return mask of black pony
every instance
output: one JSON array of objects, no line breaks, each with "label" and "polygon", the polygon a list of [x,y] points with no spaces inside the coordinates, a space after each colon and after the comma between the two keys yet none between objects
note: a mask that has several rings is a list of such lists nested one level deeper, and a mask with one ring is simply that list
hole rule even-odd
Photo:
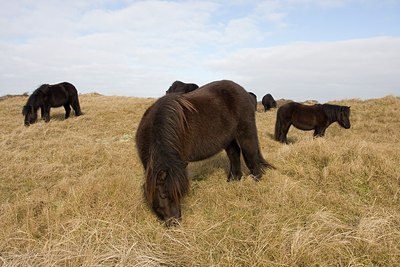
[{"label": "black pony", "polygon": [[195,90],[199,88],[200,87],[196,84],[192,83],[185,83],[180,81],[176,81],[172,83],[172,84],[166,92],[166,94],[175,93],[187,93]]},{"label": "black pony", "polygon": [[79,103],[78,97],[78,93],[75,87],[71,84],[67,82],[63,82],[56,85],[43,84],[30,95],[26,104],[23,108],[22,114],[25,116],[24,121],[25,125],[28,126],[33,123],[37,122],[37,111],[40,107],[41,111],[41,116],[46,122],[50,122],[50,108],[64,106],[66,112],[65,119],[69,117],[71,109],[70,104],[75,111],[75,115],[78,116],[82,114]]},{"label": "black pony", "polygon": [[271,94],[266,94],[262,99],[262,103],[264,107],[265,112],[270,109],[272,108],[276,108],[276,102],[272,96]]},{"label": "black pony", "polygon": [[346,129],[349,129],[351,125],[349,120],[350,114],[350,107],[346,106],[335,105],[327,104],[305,105],[295,102],[290,102],[280,107],[277,112],[275,131],[275,140],[283,143],[287,143],[287,134],[289,129],[292,124],[297,128],[301,130],[314,130],[314,137],[320,137],[324,136],[326,128],[334,122],[338,122],[340,126]]},{"label": "black pony", "polygon": [[254,178],[259,181],[265,168],[270,166],[264,159],[260,151],[255,120],[254,105],[245,89],[232,81],[223,80],[210,83],[203,86],[198,90],[185,94],[169,94],[157,100],[144,114],[137,129],[136,138],[137,150],[145,171],[144,195],[146,200],[160,219],[166,221],[167,226],[174,225],[181,216],[181,200],[187,193],[189,189],[189,181],[186,168],[189,162],[202,160],[210,157],[225,149],[230,162],[230,169],[227,180],[240,180],[242,175],[240,156],[242,152],[246,164]]}]

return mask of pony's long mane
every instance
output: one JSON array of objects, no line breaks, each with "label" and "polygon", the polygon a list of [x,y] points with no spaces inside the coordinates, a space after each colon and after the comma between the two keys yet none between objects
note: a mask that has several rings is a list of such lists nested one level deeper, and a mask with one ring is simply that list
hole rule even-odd
[{"label": "pony's long mane", "polygon": [[32,107],[37,108],[36,103],[37,99],[44,95],[48,92],[49,84],[43,84],[37,88],[29,97],[26,104],[23,109],[24,116],[29,109],[29,106],[34,106]]},{"label": "pony's long mane", "polygon": [[338,120],[338,114],[340,113],[341,107],[341,106],[329,104],[323,104],[322,107],[325,113],[328,118],[329,121],[333,122]]},{"label": "pony's long mane", "polygon": [[187,177],[186,168],[187,163],[182,160],[182,154],[183,147],[182,140],[188,126],[186,116],[184,110],[192,112],[197,112],[193,104],[186,99],[181,95],[169,95],[160,99],[159,103],[152,108],[156,108],[152,124],[160,126],[152,128],[151,135],[150,153],[147,165],[146,172],[145,196],[149,203],[152,203],[153,199],[160,177],[160,173],[165,171],[166,175],[164,183],[165,192],[172,201],[179,202],[182,197],[189,191],[189,181]]}]

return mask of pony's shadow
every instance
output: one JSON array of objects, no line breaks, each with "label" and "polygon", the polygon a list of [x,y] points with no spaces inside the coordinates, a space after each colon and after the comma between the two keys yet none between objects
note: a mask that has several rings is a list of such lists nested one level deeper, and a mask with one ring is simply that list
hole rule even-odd
[{"label": "pony's shadow", "polygon": [[188,168],[188,175],[191,180],[196,181],[202,181],[207,179],[211,175],[222,168],[227,178],[229,171],[229,160],[227,156],[222,152],[208,159],[202,160],[203,161],[193,162],[189,163]]},{"label": "pony's shadow", "polygon": [[274,134],[271,133],[267,133],[268,138],[269,137],[273,140],[275,140]]},{"label": "pony's shadow", "polygon": [[[65,113],[59,112],[60,113],[55,113],[50,115],[50,121],[54,120],[55,121],[61,121],[68,120],[66,119],[65,118]],[[68,119],[79,117],[77,116],[76,116],[72,111],[71,113]],[[84,115],[83,112],[80,116]]]},{"label": "pony's shadow", "polygon": [[[212,157],[202,161],[194,162],[189,163],[187,170],[188,170],[188,177],[193,181],[202,181],[206,180],[213,174],[221,170],[224,172],[224,179],[228,178],[230,170],[230,162],[225,152],[222,152]],[[247,175],[248,169],[246,165],[243,160],[243,156],[241,153],[241,168],[243,175]]]},{"label": "pony's shadow", "polygon": [[[65,114],[61,113],[54,113],[56,114],[51,114],[50,117],[50,121],[53,120],[57,121],[61,121],[65,120]],[[74,115],[70,116],[71,117]]]},{"label": "pony's shadow", "polygon": [[[293,137],[287,137],[287,144],[292,144],[297,142],[298,140],[297,138]],[[267,136],[271,138],[273,140],[277,142],[279,142],[275,140],[275,138],[274,134],[271,133],[267,133]]]}]

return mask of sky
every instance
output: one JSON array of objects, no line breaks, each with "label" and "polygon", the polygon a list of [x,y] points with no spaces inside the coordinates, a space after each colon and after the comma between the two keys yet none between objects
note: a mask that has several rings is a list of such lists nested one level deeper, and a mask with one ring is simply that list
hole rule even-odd
[{"label": "sky", "polygon": [[257,95],[259,100],[268,92],[278,99],[284,98],[297,101],[314,100],[321,102],[356,98],[361,99],[378,98],[390,95],[400,96],[400,0],[242,0],[220,1],[216,0],[194,1],[173,0],[165,1],[94,0],[89,1],[75,0],[16,0],[10,1],[0,0],[0,95],[31,93],[43,83],[53,84],[64,81],[72,82],[81,94],[95,92],[106,95],[146,97],[161,97],[175,80],[203,85],[213,81],[225,79],[232,80]]}]

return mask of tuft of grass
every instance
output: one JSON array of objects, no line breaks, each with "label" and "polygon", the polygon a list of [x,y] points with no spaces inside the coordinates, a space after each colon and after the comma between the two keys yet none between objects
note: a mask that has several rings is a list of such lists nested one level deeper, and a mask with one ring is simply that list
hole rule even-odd
[{"label": "tuft of grass", "polygon": [[260,104],[256,116],[261,149],[265,157],[277,169],[267,171],[259,183],[247,175],[239,182],[226,183],[228,160],[224,152],[204,161],[189,164],[188,169],[191,185],[190,193],[183,201],[183,219],[179,227],[167,229],[155,217],[144,202],[142,194],[143,170],[137,155],[134,142],[136,129],[144,111],[156,100],[125,97],[109,97],[96,94],[79,95],[84,116],[65,118],[63,109],[52,109],[52,120],[48,123],[40,122],[24,128],[21,112],[27,96],[8,97],[0,102],[0,266],[396,266],[400,260],[400,151],[400,98],[391,96],[363,101],[355,99],[336,101],[332,103],[352,106],[352,129],[346,130],[334,124],[328,128],[324,138],[314,139],[312,133],[291,128],[288,134],[290,145],[284,145],[273,141],[276,108],[264,113]]}]

